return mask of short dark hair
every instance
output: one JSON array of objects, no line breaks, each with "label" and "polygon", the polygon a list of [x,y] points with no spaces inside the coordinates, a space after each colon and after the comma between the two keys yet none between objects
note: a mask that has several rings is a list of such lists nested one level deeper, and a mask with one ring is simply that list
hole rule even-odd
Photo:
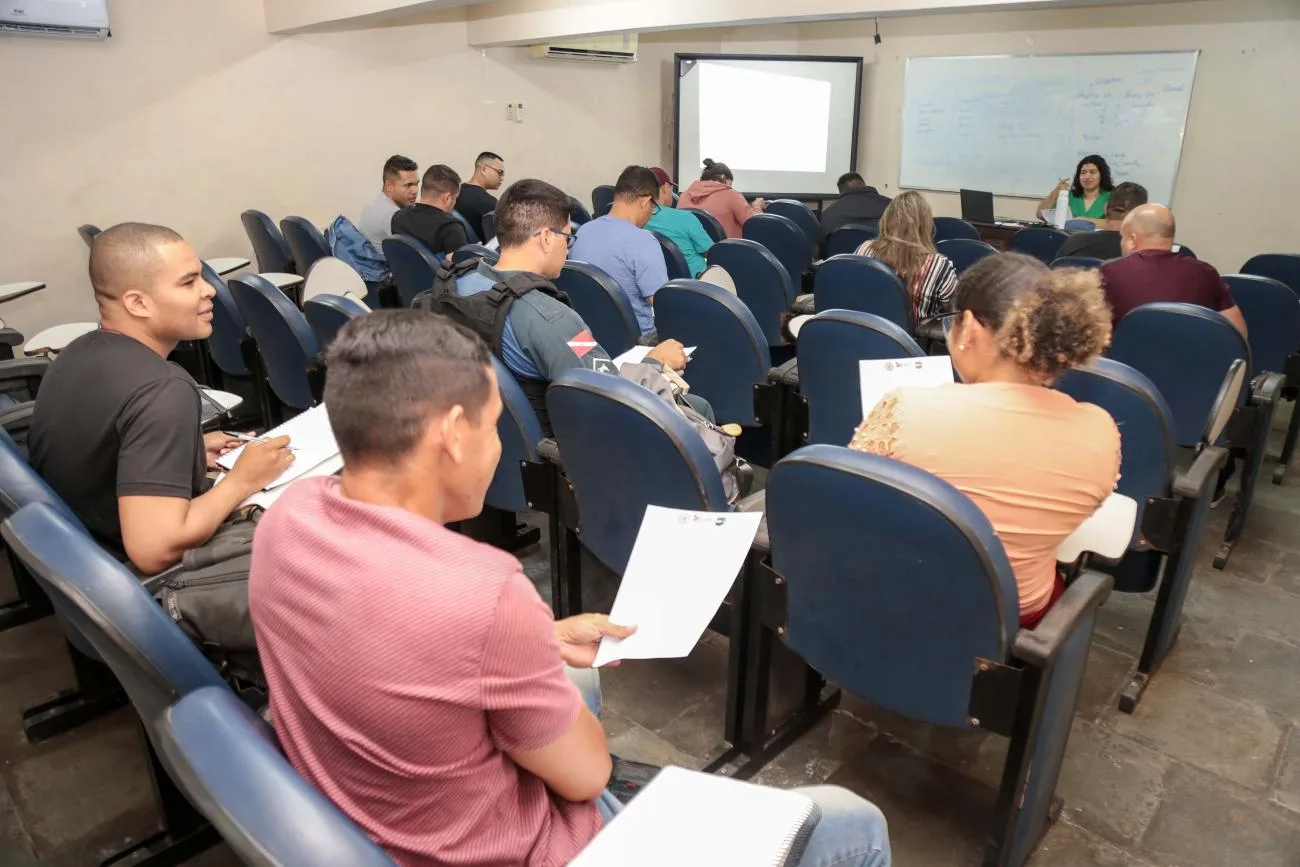
[{"label": "short dark hair", "polygon": [[327,350],[327,375],[324,397],[333,432],[345,463],[396,463],[415,447],[429,419],[460,404],[471,421],[476,421],[489,399],[491,358],[488,347],[476,334],[446,317],[408,309],[378,310],[344,324]]},{"label": "short dark hair", "polygon": [[498,160],[504,162],[504,158],[494,152],[484,151],[477,156],[475,160],[475,166],[493,160]]},{"label": "short dark hair", "polygon": [[858,188],[866,186],[865,180],[862,175],[856,172],[849,172],[840,176],[837,182],[837,186],[838,190],[841,194],[850,189]]},{"label": "short dark hair", "polygon": [[1142,185],[1132,182],[1124,182],[1119,184],[1111,191],[1105,211],[1105,216],[1110,219],[1120,219],[1130,211],[1148,202],[1148,192]]},{"label": "short dark hair", "polygon": [[415,161],[407,157],[400,155],[393,155],[385,162],[383,170],[383,181],[397,180],[401,173],[409,171],[418,171],[418,166]]},{"label": "short dark hair", "polygon": [[618,177],[614,189],[614,194],[616,199],[632,200],[648,196],[652,198],[657,197],[660,187],[658,180],[650,169],[643,166],[633,165],[625,168]]},{"label": "short dark hair", "polygon": [[734,181],[734,176],[729,167],[725,163],[717,162],[709,158],[705,158],[703,161],[704,168],[701,174],[701,180]]},{"label": "short dark hair", "polygon": [[428,167],[423,176],[421,186],[421,195],[427,195],[431,193],[441,194],[458,192],[461,184],[461,178],[453,169],[445,165],[439,164]]},{"label": "short dark hair", "polygon": [[183,241],[182,237],[172,229],[157,225],[134,222],[116,224],[97,235],[92,242],[89,261],[89,277],[95,296],[99,299],[119,298],[121,293],[118,285],[121,281],[147,276],[158,257],[157,247]]},{"label": "short dark hair", "polygon": [[541,229],[546,228],[559,232],[569,223],[571,211],[570,197],[558,188],[544,181],[533,179],[523,179],[512,184],[501,196],[495,208],[494,227],[501,248],[520,246]]}]

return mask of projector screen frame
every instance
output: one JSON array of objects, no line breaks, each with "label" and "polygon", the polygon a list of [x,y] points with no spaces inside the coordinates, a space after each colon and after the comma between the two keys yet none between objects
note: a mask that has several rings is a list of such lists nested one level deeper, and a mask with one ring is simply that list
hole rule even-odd
[{"label": "projector screen frame", "polygon": [[[855,89],[854,93],[849,172],[857,172],[857,166],[862,103],[862,77],[865,58],[858,56],[710,53],[675,53],[673,74],[673,177],[681,190],[690,184],[683,183],[680,161],[680,121],[682,62],[705,60],[741,61],[749,60],[772,61],[851,63],[855,65]],[[805,193],[741,190],[747,198],[783,198],[801,201],[821,201],[837,198],[838,193]],[[691,171],[698,172],[700,167]]]}]

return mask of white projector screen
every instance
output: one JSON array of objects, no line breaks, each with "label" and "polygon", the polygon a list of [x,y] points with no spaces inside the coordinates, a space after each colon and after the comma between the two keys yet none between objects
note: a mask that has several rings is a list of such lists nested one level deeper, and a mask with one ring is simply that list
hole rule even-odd
[{"label": "white projector screen", "polygon": [[682,189],[698,177],[706,157],[725,164],[734,172],[734,187],[750,195],[804,197],[837,196],[836,180],[844,173],[855,170],[859,113],[862,58],[838,57],[679,54],[675,57],[677,73],[674,175]]}]

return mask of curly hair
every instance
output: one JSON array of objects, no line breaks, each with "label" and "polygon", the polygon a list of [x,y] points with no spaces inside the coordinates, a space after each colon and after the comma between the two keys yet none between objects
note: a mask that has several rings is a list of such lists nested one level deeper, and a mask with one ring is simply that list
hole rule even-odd
[{"label": "curly hair", "polygon": [[1097,168],[1101,176],[1099,190],[1103,192],[1109,192],[1115,189],[1110,168],[1106,160],[1101,155],[1093,154],[1083,157],[1077,164],[1070,189],[1070,194],[1078,198],[1082,198],[1084,193],[1080,178],[1081,171],[1085,165],[1090,164]]},{"label": "curly hair", "polygon": [[1101,354],[1111,342],[1112,313],[1104,295],[1099,271],[1092,269],[1051,269],[1036,259],[1019,254],[1010,253],[987,257],[969,268],[960,278],[955,299],[955,310],[968,310],[993,333],[1000,352],[1034,377],[1051,384],[1068,368],[1087,363]]}]

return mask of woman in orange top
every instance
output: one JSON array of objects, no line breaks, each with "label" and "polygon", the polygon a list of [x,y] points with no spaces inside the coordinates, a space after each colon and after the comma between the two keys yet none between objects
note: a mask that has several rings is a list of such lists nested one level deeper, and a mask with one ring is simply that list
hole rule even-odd
[{"label": "woman in orange top", "polygon": [[732,188],[734,177],[728,166],[706,158],[700,180],[693,183],[679,197],[677,208],[696,208],[706,211],[719,221],[728,238],[741,238],[743,224],[752,216],[765,210],[765,201],[761,198],[756,199],[752,204],[748,203],[742,194]]},{"label": "woman in orange top", "polygon": [[1114,490],[1120,463],[1120,434],[1110,415],[1096,406],[1079,402],[1050,386],[1065,369],[1094,359],[1107,347],[1111,334],[1110,315],[1096,270],[1050,270],[1038,260],[1020,254],[1003,254],[982,260],[962,274],[945,324],[953,365],[964,382],[932,388],[904,388],[887,395],[858,428],[850,447],[908,462],[944,479],[967,495],[988,518],[1003,545],[1017,580],[1022,626],[1034,626],[1065,588],[1056,568],[1055,550]]}]

